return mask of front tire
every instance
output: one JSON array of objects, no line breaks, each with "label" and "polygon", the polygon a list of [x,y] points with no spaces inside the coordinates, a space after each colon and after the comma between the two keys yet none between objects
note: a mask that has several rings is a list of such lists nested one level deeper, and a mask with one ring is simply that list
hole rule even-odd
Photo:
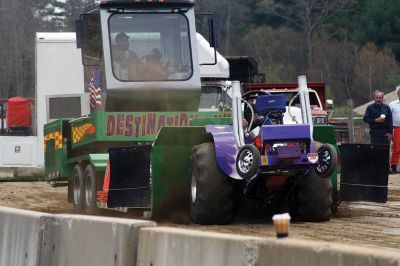
[{"label": "front tire", "polygon": [[216,160],[214,144],[212,143],[205,143],[195,146],[192,150],[192,168],[191,191],[191,207],[190,209],[192,222],[205,225],[218,224],[228,224],[233,222],[235,213],[234,188],[234,184],[232,180],[220,170]]},{"label": "front tire", "polygon": [[298,185],[296,190],[295,197],[294,206],[291,206],[291,215],[293,216],[294,220],[312,222],[318,222],[329,221],[332,215],[331,211],[332,199],[332,186],[330,178],[322,178],[317,175],[312,169],[308,174],[304,176]]},{"label": "front tire", "polygon": [[332,174],[336,168],[338,158],[336,149],[330,144],[322,144],[317,150],[319,157],[318,163],[316,167],[315,166],[315,171],[317,175],[323,178],[329,178]]},{"label": "front tire", "polygon": [[249,179],[257,174],[258,171],[261,164],[261,158],[260,153],[258,149],[255,145],[249,144],[245,144],[240,150],[237,156],[236,163],[236,168],[238,173],[241,177],[245,179]]}]

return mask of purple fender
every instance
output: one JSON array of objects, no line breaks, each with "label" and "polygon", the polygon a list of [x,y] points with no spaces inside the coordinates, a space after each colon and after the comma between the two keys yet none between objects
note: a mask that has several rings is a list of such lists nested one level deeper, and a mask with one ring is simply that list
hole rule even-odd
[{"label": "purple fender", "polygon": [[244,179],[238,175],[236,168],[236,158],[238,153],[238,149],[235,141],[233,131],[233,127],[229,125],[206,125],[206,131],[211,134],[214,140],[214,144],[215,148],[217,162],[220,168],[224,173],[232,178],[241,180]]}]

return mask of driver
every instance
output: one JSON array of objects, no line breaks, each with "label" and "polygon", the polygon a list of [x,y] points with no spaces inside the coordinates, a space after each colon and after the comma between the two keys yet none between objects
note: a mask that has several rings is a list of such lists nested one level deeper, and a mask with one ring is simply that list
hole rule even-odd
[{"label": "driver", "polygon": [[165,66],[162,62],[162,55],[160,51],[156,48],[153,48],[150,54],[144,57],[145,64],[146,68],[146,70],[144,74],[144,78],[147,80],[163,80],[167,78],[168,76],[168,72],[167,70],[168,66],[168,62]]},{"label": "driver", "polygon": [[135,80],[140,79],[141,75],[140,71],[141,61],[136,53],[129,49],[130,44],[128,35],[122,32],[121,32],[116,35],[115,40],[115,46],[113,46],[112,53],[113,64],[115,76],[119,79],[124,80]]}]

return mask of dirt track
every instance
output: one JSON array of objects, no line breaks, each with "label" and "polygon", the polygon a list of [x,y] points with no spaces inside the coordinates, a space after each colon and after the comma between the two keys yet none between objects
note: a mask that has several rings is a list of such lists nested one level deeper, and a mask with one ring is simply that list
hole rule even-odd
[{"label": "dirt track", "polygon": [[[400,174],[389,176],[389,200],[386,204],[370,203],[342,203],[336,216],[330,222],[320,223],[296,223],[291,225],[290,237],[295,238],[320,240],[332,242],[352,244],[364,246],[382,247],[400,250]],[[0,205],[10,207],[26,209],[54,213],[73,213],[71,205],[66,202],[67,192],[66,187],[56,188],[50,187],[47,183],[41,182],[22,182],[8,183],[0,183]],[[210,226],[188,225],[164,224],[162,225],[206,231],[214,231],[227,233],[253,235],[254,236],[274,236],[274,230],[272,224],[237,223],[229,226]]]}]

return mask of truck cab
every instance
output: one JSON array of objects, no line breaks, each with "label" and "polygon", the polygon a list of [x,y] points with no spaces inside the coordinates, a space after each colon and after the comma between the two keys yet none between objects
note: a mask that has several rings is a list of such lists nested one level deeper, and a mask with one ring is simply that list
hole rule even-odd
[{"label": "truck cab", "polygon": [[152,2],[153,1],[102,0],[99,5],[87,8],[80,18],[77,24],[77,44],[81,47],[86,89],[90,94],[92,111],[197,111],[200,93],[200,74],[196,44],[196,33],[194,19],[194,0],[171,0]]},{"label": "truck cab", "polygon": [[[200,64],[209,67],[218,63],[212,37],[208,46],[211,50],[212,57],[200,62],[198,51],[194,10],[194,0],[135,1],[127,0],[103,0],[96,4],[87,7],[82,13],[76,23],[76,43],[81,52],[83,68],[83,86],[90,99],[90,113],[80,117],[68,117],[50,122],[44,126],[45,174],[53,184],[68,184],[68,199],[76,210],[90,212],[97,209],[96,193],[103,188],[106,166],[110,162],[110,193],[106,201],[109,207],[130,207],[147,208],[155,202],[150,200],[150,193],[159,193],[150,187],[159,187],[155,172],[161,167],[154,167],[156,163],[152,156],[157,157],[157,142],[165,145],[161,132],[164,127],[170,129],[173,134],[167,138],[168,145],[172,141],[193,138],[193,134],[176,134],[175,128],[192,126],[195,119],[197,128],[193,131],[203,133],[202,120],[216,119],[226,121],[228,114],[218,111],[198,112],[202,85],[206,88],[214,84],[222,85],[220,76],[201,76]],[[127,165],[117,166],[119,162],[125,162],[121,158],[129,159]],[[212,33],[212,16],[209,16],[210,33]],[[182,183],[188,180],[177,175]],[[119,176],[115,168],[122,169]],[[131,188],[137,188],[136,192],[132,194]],[[121,155],[126,151],[130,156]],[[181,163],[182,159],[174,162]],[[165,182],[165,178],[158,182]]]}]

